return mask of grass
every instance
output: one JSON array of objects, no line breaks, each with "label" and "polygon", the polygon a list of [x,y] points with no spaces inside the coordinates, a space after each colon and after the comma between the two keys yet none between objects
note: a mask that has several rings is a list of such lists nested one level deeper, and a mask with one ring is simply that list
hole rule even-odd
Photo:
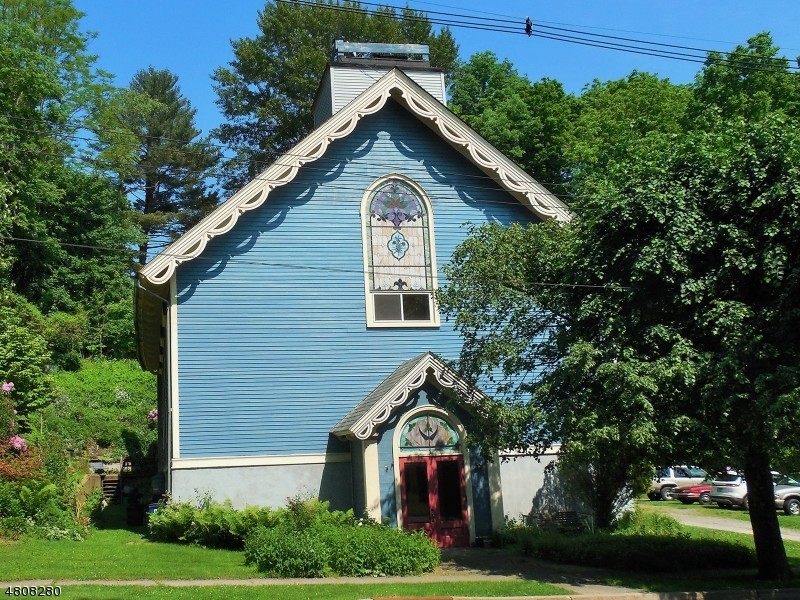
[{"label": "grass", "polygon": [[[0,581],[46,580],[70,580],[89,581],[99,579],[119,580],[264,579],[253,567],[245,566],[242,552],[207,548],[191,545],[159,543],[147,540],[145,527],[94,530],[84,542],[64,541],[50,541],[33,538],[24,538],[14,541],[0,540]],[[215,598],[230,600],[273,597],[290,600],[315,599],[352,600],[369,597],[412,595],[421,597],[446,595],[477,596],[563,595],[567,590],[548,584],[530,580],[508,581],[379,583],[375,580],[364,579],[365,583],[277,585],[258,586],[244,585],[171,587],[162,585],[146,586],[124,586],[75,585],[62,587],[61,597],[75,599],[150,598],[154,599]],[[118,524],[120,520],[113,510],[107,514],[109,525]]]},{"label": "grass", "polygon": [[[645,499],[638,502],[639,506],[648,510],[658,510],[667,511],[676,510],[685,511],[700,515],[727,518],[749,523],[749,513],[739,508],[722,509],[716,505],[712,505],[702,506],[696,503],[688,505],[675,501],[659,501],[653,502]],[[781,528],[787,529],[800,530],[800,517],[786,515],[778,511],[778,520]]]},{"label": "grass", "polygon": [[394,596],[416,597],[447,596],[477,596],[494,597],[498,596],[565,595],[566,590],[548,584],[526,581],[507,582],[467,582],[382,584],[378,583],[259,586],[173,587],[159,586],[144,587],[124,586],[111,588],[102,586],[74,586],[62,588],[61,597],[70,600],[125,600],[131,598],[182,600],[193,600],[200,598],[211,600],[248,600],[269,597],[284,600],[310,600],[314,599],[337,600],[353,600]]},{"label": "grass", "polygon": [[[144,528],[96,530],[85,542],[53,541],[25,538],[12,542],[0,540],[0,581],[38,580],[147,579],[240,579],[263,578],[252,568],[244,565],[242,552],[202,548],[197,546],[156,543],[146,539]],[[268,596],[291,600],[325,598],[336,600],[354,600],[358,598],[389,596],[483,595],[487,596],[550,595],[564,594],[566,590],[547,584],[526,580],[466,582],[462,581],[419,583],[387,583],[371,580],[358,584],[307,584],[287,586],[248,586],[170,587],[159,585],[145,587],[77,585],[63,587],[61,596],[65,598],[105,599],[139,597],[156,599],[210,598],[244,600]],[[758,580],[754,569],[700,573],[620,574],[605,578],[603,583],[660,592],[768,588],[800,588],[800,581],[771,583]],[[752,547],[752,536],[700,528],[685,527],[692,537],[735,540]],[[784,542],[794,572],[800,573],[800,542]],[[698,506],[686,508],[709,514],[714,510]]]},{"label": "grass", "polygon": [[[789,588],[800,588],[800,579],[796,578],[792,581],[771,582],[757,579],[756,570],[736,570],[705,573],[645,574],[629,574],[617,577],[604,578],[604,582],[608,584],[642,589],[653,592],[701,591],[718,590]],[[694,538],[700,538],[736,541],[753,548],[753,540],[751,535],[694,527],[684,526],[685,530]],[[785,541],[784,543],[791,567],[796,573],[800,572],[800,542]]]},{"label": "grass", "polygon": [[85,542],[47,540],[27,538],[0,544],[0,581],[42,579],[77,579],[81,580],[102,579],[191,579],[195,578],[212,579],[224,578],[241,579],[259,576],[254,568],[244,565],[242,553],[233,551],[205,549],[197,546],[155,543],[146,539],[143,533],[125,530],[101,530],[92,532]]}]

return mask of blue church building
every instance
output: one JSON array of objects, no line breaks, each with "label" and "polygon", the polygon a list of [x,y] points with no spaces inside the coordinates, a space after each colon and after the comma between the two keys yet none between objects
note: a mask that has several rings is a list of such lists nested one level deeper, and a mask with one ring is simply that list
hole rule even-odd
[{"label": "blue church building", "polygon": [[455,409],[446,399],[465,386],[446,363],[459,357],[461,337],[439,313],[433,292],[445,283],[442,268],[467,233],[466,224],[528,222],[569,219],[568,210],[558,199],[446,108],[444,74],[428,65],[426,46],[337,43],[337,52],[323,75],[314,108],[315,130],[147,264],[137,273],[136,324],[141,365],[158,376],[159,466],[165,489],[176,498],[191,500],[200,492],[236,505],[283,505],[290,495],[313,496],[400,527],[425,530],[443,546],[466,545],[503,524],[505,516],[528,511],[544,476],[538,462],[484,461],[465,442],[470,426],[469,410]]}]

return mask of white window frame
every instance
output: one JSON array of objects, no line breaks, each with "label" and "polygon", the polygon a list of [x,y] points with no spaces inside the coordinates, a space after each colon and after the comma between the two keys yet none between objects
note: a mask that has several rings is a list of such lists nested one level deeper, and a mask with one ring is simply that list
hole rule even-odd
[{"label": "white window frame", "polygon": [[[438,277],[435,247],[435,231],[432,206],[429,198],[420,185],[408,177],[397,173],[391,173],[377,179],[369,186],[362,197],[361,210],[363,263],[364,267],[365,303],[367,328],[438,328],[440,324],[440,318],[437,305],[433,294],[438,287]],[[372,241],[369,232],[370,206],[373,195],[380,187],[393,180],[397,180],[412,190],[423,205],[426,212],[428,248],[430,256],[432,290],[389,291],[385,290],[373,291],[371,287],[370,257]],[[430,320],[376,320],[375,315],[375,306],[374,297],[378,295],[401,295],[404,294],[427,294],[429,299],[430,313]]]}]

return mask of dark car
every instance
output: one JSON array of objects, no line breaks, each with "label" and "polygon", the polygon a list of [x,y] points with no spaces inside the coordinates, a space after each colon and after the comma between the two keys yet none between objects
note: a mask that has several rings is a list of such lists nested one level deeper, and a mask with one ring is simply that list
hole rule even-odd
[{"label": "dark car", "polygon": [[702,505],[708,505],[712,503],[710,495],[712,486],[711,484],[712,480],[711,477],[706,477],[701,483],[682,486],[673,488],[671,494],[672,498],[678,500],[684,504],[690,504],[697,502]]}]

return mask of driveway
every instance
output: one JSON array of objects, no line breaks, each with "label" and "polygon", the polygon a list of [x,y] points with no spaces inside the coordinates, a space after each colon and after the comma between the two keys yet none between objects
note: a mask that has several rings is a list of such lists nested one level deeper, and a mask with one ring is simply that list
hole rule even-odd
[{"label": "driveway", "polygon": [[[647,507],[668,514],[683,524],[698,527],[753,535],[750,523],[720,516],[698,514],[690,510],[683,510],[675,506],[671,506],[669,502],[648,502]],[[781,528],[783,541],[800,541],[800,530]],[[708,512],[712,512],[711,508]]]}]

